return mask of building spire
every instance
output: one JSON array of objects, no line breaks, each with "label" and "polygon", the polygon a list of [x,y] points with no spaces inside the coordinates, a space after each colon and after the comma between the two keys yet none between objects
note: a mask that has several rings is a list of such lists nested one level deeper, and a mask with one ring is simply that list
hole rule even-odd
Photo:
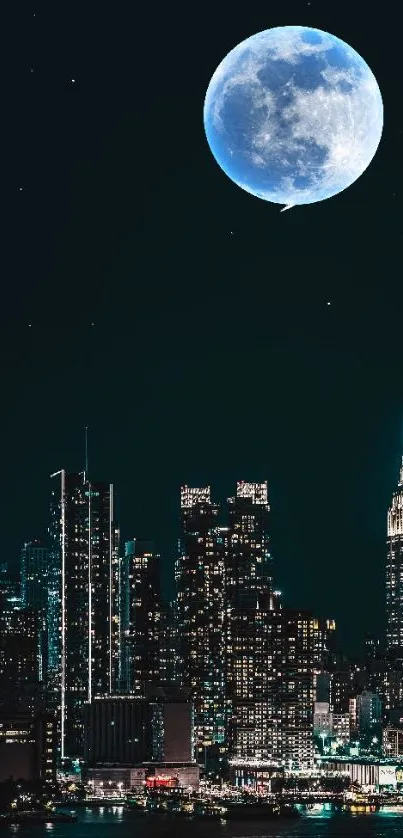
[{"label": "building spire", "polygon": [[400,468],[399,485],[398,483],[399,487],[402,486],[403,486],[403,457],[402,455],[402,460]]},{"label": "building spire", "polygon": [[88,480],[89,463],[88,460],[88,430],[89,430],[88,426],[85,426],[85,475]]}]

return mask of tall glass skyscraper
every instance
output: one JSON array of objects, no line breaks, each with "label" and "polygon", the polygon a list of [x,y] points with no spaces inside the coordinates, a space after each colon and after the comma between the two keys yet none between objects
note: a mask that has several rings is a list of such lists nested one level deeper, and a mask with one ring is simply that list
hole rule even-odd
[{"label": "tall glass skyscraper", "polygon": [[61,756],[81,756],[83,749],[83,705],[97,695],[111,694],[116,686],[119,656],[119,531],[115,522],[114,485],[93,481],[86,472],[69,474],[62,470],[51,476],[55,482],[51,505],[50,612],[50,658],[53,667],[53,686],[60,724]]},{"label": "tall glass skyscraper", "polygon": [[386,572],[386,614],[387,622],[386,637],[387,649],[400,657],[403,657],[403,459],[402,461],[398,484],[392,496],[392,502],[387,515],[387,549]]},{"label": "tall glass skyscraper", "polygon": [[222,742],[225,734],[224,695],[225,686],[224,657],[224,569],[225,537],[218,523],[219,507],[211,502],[210,487],[194,488],[184,486],[181,490],[181,527],[178,558],[176,562],[175,573],[177,596],[178,647],[181,670],[182,686],[190,690],[194,702],[195,744],[207,746]]}]

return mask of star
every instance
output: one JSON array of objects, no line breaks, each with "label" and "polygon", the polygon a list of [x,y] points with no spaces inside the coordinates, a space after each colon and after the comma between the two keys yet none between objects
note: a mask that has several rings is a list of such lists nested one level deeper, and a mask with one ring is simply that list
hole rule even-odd
[{"label": "star", "polygon": [[24,187],[20,187],[19,190],[20,191],[24,191]]},{"label": "star", "polygon": [[31,328],[32,327],[32,323],[28,323],[28,327]]},{"label": "star", "polygon": [[327,306],[330,306],[331,305],[331,301],[327,301]]},{"label": "star", "polygon": [[73,78],[71,79],[71,83],[73,83],[74,84],[76,80]]},{"label": "star", "polygon": [[31,74],[34,73],[34,68],[30,67],[30,72]]}]

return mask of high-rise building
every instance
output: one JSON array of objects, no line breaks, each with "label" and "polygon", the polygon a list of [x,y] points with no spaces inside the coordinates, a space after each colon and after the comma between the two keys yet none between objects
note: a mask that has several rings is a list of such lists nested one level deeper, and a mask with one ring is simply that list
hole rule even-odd
[{"label": "high-rise building", "polygon": [[315,619],[313,628],[314,646],[314,653],[315,663],[319,672],[327,671],[329,663],[330,654],[334,646],[334,638],[336,627],[335,621],[331,619]]},{"label": "high-rise building", "polygon": [[6,705],[0,707],[0,781],[9,780],[11,776],[15,781],[23,779],[33,781],[56,782],[56,764],[57,748],[56,723],[53,716],[39,711],[32,713],[31,709],[14,705],[10,707]]},{"label": "high-rise building", "polygon": [[21,552],[21,599],[22,607],[32,609],[37,614],[37,629],[38,633],[37,640],[38,678],[41,682],[46,680],[48,665],[48,634],[47,630],[48,614],[49,569],[48,565],[49,551],[42,539],[35,539],[24,543]]},{"label": "high-rise building", "polygon": [[210,487],[196,488],[185,486],[181,488],[181,529],[179,543],[179,553],[175,568],[175,576],[177,595],[178,652],[181,670],[181,682],[185,688],[190,689],[194,705],[195,744],[206,746],[224,741],[225,729],[225,683],[224,634],[224,565],[225,537],[218,523],[218,506],[211,502]]},{"label": "high-rise building", "polygon": [[225,641],[226,707],[227,741],[230,753],[250,756],[261,752],[266,734],[261,727],[263,706],[267,704],[270,676],[265,662],[270,656],[270,630],[267,623],[266,606],[273,593],[272,562],[270,540],[268,491],[266,482],[261,484],[238,482],[236,496],[228,500],[229,526],[226,535],[225,568],[225,614],[224,629]]},{"label": "high-rise building", "polygon": [[80,756],[83,749],[83,705],[96,695],[113,693],[118,676],[119,648],[119,533],[115,520],[115,506],[113,485],[91,480],[87,473],[69,474],[62,470],[52,475],[56,484],[52,494],[50,535],[51,539],[50,577],[51,618],[50,659],[57,668],[52,683],[60,725],[61,756]]},{"label": "high-rise building", "polygon": [[122,664],[120,683],[123,692],[145,697],[149,686],[160,683],[165,654],[161,656],[161,638],[163,619],[163,611],[160,586],[160,555],[156,552],[152,543],[138,539],[134,539],[125,544],[125,554],[122,561],[121,578],[120,619]]},{"label": "high-rise building", "polygon": [[32,609],[24,609],[12,602],[7,602],[3,599],[0,603],[0,702],[5,700],[16,703],[23,698],[33,711],[39,696],[38,671],[38,657],[37,638],[38,634],[37,621],[37,615]]},{"label": "high-rise building", "polygon": [[335,660],[331,667],[330,676],[330,707],[331,711],[336,713],[343,712],[347,712],[349,708],[349,701],[355,692],[355,686],[354,669],[348,660]]},{"label": "high-rise building", "polygon": [[387,549],[386,572],[386,614],[387,622],[386,639],[387,649],[397,655],[403,654],[403,459],[402,461],[398,485],[392,496],[392,502],[387,514]]},{"label": "high-rise building", "polygon": [[255,608],[235,615],[233,619],[229,649],[228,692],[230,710],[228,744],[231,763],[240,766],[256,760],[264,764],[300,768],[312,767],[313,760],[313,714],[315,657],[314,620],[309,613],[280,608],[278,596],[258,596]]},{"label": "high-rise building", "polygon": [[241,481],[237,483],[236,497],[228,499],[229,522],[227,555],[226,560],[226,594],[227,604],[233,608],[244,610],[250,607],[255,608],[258,594],[267,595],[273,591],[273,564],[271,550],[270,525],[269,523],[270,511],[267,482],[259,483],[250,483]]}]

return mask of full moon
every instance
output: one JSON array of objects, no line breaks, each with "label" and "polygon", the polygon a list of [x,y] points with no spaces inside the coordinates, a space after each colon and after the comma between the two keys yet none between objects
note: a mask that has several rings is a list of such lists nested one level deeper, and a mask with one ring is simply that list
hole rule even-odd
[{"label": "full moon", "polygon": [[381,94],[375,77],[362,57],[346,43],[331,34],[315,29],[297,26],[288,26],[266,30],[250,37],[234,48],[221,62],[210,81],[204,102],[204,127],[209,146],[216,161],[229,178],[244,190],[266,201],[291,206],[322,201],[343,191],[359,178],[369,165],[375,154],[381,138],[383,125],[383,107]]}]

